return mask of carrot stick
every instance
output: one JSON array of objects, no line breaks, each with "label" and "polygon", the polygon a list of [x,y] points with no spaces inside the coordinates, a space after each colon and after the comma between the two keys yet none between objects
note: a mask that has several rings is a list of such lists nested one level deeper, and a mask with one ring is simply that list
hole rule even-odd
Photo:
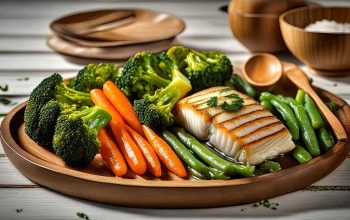
[{"label": "carrot stick", "polygon": [[104,94],[102,90],[98,89],[92,89],[90,93],[92,100],[95,105],[99,106],[108,112],[113,117],[109,124],[112,129],[113,134],[117,141],[120,149],[126,161],[131,169],[137,174],[141,175],[145,173],[147,168],[146,163],[141,151],[136,144],[132,139],[129,134],[126,130],[126,125],[119,113],[110,102]]},{"label": "carrot stick", "polygon": [[118,126],[121,128],[125,128],[125,123],[119,113],[114,107],[110,101],[106,97],[101,89],[94,89],[90,91],[90,95],[92,100],[94,104],[102,108],[110,114],[111,114],[113,120],[115,120],[118,122]]},{"label": "carrot stick", "polygon": [[121,115],[126,122],[135,130],[139,133],[139,134],[144,135],[142,127],[138,117],[135,111],[134,110],[132,105],[128,99],[120,89],[111,81],[108,81],[104,83],[103,87],[103,91],[105,95],[113,105],[121,114]]},{"label": "carrot stick", "polygon": [[159,157],[160,159],[171,172],[180,177],[186,177],[187,173],[185,168],[181,161],[175,153],[167,143],[160,137],[150,128],[144,125],[142,125],[145,135],[152,146]]},{"label": "carrot stick", "polygon": [[145,173],[147,168],[146,162],[143,155],[141,151],[134,141],[132,139],[129,134],[125,128],[120,128],[118,121],[112,119],[109,124],[115,137],[122,152],[129,166],[136,174],[141,175]]},{"label": "carrot stick", "polygon": [[154,176],[159,177],[161,176],[161,165],[157,155],[152,147],[143,136],[138,133],[129,126],[126,126],[127,130],[130,135],[135,142],[141,150],[145,158],[147,167],[148,169]]},{"label": "carrot stick", "polygon": [[117,176],[122,176],[126,174],[127,172],[127,165],[118,147],[111,138],[106,129],[104,128],[103,128],[99,131],[98,138],[100,142],[100,153],[103,159],[107,164],[110,170]]}]

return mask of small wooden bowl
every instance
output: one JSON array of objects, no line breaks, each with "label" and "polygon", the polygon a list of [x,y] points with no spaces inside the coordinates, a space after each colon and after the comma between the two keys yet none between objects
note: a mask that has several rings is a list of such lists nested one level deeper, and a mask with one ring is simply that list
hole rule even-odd
[{"label": "small wooden bowl", "polygon": [[232,0],[232,7],[238,12],[252,14],[280,14],[290,9],[298,7],[306,6],[307,4],[305,0]]},{"label": "small wooden bowl", "polygon": [[350,33],[322,33],[305,31],[305,27],[310,24],[323,19],[334,20],[339,23],[350,23],[350,8],[335,8],[304,8],[296,9],[286,12],[280,16],[280,24],[283,38],[290,51],[299,59],[309,67],[315,70],[316,73],[329,76],[336,76],[350,74]]}]

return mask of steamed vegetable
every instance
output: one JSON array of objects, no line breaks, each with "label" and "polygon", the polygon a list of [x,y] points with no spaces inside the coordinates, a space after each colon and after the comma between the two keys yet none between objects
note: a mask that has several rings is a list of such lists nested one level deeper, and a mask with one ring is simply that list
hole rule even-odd
[{"label": "steamed vegetable", "polygon": [[163,71],[161,67],[163,63],[159,54],[143,51],[145,52],[138,52],[126,62],[120,75],[115,81],[116,84],[130,100],[140,99],[146,94],[150,95],[154,94],[157,89],[165,87],[171,82],[171,77],[170,73]]},{"label": "steamed vegetable", "polygon": [[112,140],[111,136],[104,127],[99,132],[98,136],[100,143],[100,149],[99,151],[103,159],[107,164],[110,170],[117,176],[124,176],[127,172],[127,165],[121,152],[119,148],[116,143]]},{"label": "steamed vegetable", "polygon": [[125,95],[124,94],[112,81],[107,81],[103,86],[103,92],[108,99],[113,105],[121,115],[126,122],[127,123],[135,130],[139,133],[143,135],[143,130],[141,126],[140,122],[134,110],[132,105]]},{"label": "steamed vegetable", "polygon": [[191,135],[185,132],[185,130],[181,128],[174,128],[173,131],[177,138],[185,145],[191,150],[202,160],[211,166],[221,171],[230,176],[237,175],[246,177],[254,175],[254,171],[255,167],[250,165],[246,165],[235,163],[228,161],[222,158],[211,151],[194,137]]},{"label": "steamed vegetable", "polygon": [[88,93],[84,93],[67,87],[63,82],[62,76],[56,73],[51,76],[43,80],[32,92],[25,110],[24,117],[25,127],[25,131],[27,135],[44,147],[51,148],[54,127],[55,127],[58,116],[62,114],[68,114],[74,111],[83,109],[92,106],[92,102]]},{"label": "steamed vegetable", "polygon": [[233,87],[239,91],[244,93],[249,96],[254,98],[258,98],[259,93],[247,82],[243,80],[240,76],[236,74],[232,74],[227,83],[229,85]]},{"label": "steamed vegetable", "polygon": [[221,85],[230,78],[233,68],[230,61],[227,56],[222,53],[213,51],[207,52],[199,52],[192,49],[185,48],[181,46],[174,46],[167,51],[167,55],[176,63],[179,68],[183,73],[190,81],[193,88],[192,92],[196,92],[206,88]]},{"label": "steamed vegetable", "polygon": [[80,111],[78,111],[68,115],[62,115],[58,118],[53,139],[53,149],[56,154],[64,160],[66,164],[75,167],[83,167],[90,164],[99,149],[98,133],[100,129],[106,126],[111,119],[111,115],[99,107],[93,107]]},{"label": "steamed vegetable", "polygon": [[109,124],[113,133],[113,134],[117,141],[120,149],[126,161],[134,173],[141,175],[145,173],[147,168],[145,160],[141,151],[137,145],[132,139],[126,129],[126,125],[119,113],[114,107],[110,101],[106,97],[101,89],[94,89],[90,91],[91,97],[95,105],[99,106],[108,112],[112,117],[112,119]]},{"label": "steamed vegetable", "polygon": [[165,129],[161,134],[163,138],[172,148],[185,164],[189,167],[208,178],[210,177],[210,172],[209,168],[195,157],[190,150],[185,147],[176,137],[176,136],[169,131]]},{"label": "steamed vegetable", "polygon": [[102,88],[103,84],[107,81],[109,80],[113,81],[117,78],[120,73],[121,67],[120,69],[117,65],[106,63],[102,63],[100,64],[90,64],[86,66],[81,70],[79,71],[77,75],[73,80],[73,82],[69,82],[72,84],[72,88],[79,91],[86,92],[88,93],[91,89],[98,88]]},{"label": "steamed vegetable", "polygon": [[260,101],[269,101],[280,114],[285,122],[292,136],[293,140],[298,140],[299,138],[299,126],[292,109],[285,103],[272,94],[268,92],[262,92],[260,96]]},{"label": "steamed vegetable", "polygon": [[117,141],[122,153],[123,153],[124,157],[132,171],[139,175],[143,175],[146,172],[147,168],[146,160],[145,159],[142,152],[138,146],[131,137],[130,135],[125,128],[120,128],[120,123],[114,119],[110,122],[109,126],[110,126],[114,136]]},{"label": "steamed vegetable", "polygon": [[301,164],[305,163],[311,160],[312,158],[311,154],[306,150],[302,147],[298,145],[297,145],[295,149],[292,152],[293,157]]},{"label": "steamed vegetable", "polygon": [[171,72],[172,76],[172,80],[165,88],[157,89],[153,95],[147,94],[141,99],[134,101],[134,108],[139,118],[141,123],[146,125],[157,131],[160,131],[172,125],[174,121],[174,117],[171,111],[176,103],[178,101],[186,95],[192,88],[190,83],[186,77],[179,71],[177,67],[173,62],[168,62],[166,68]]},{"label": "steamed vegetable", "polygon": [[303,105],[304,103],[305,93],[302,89],[298,89],[295,99],[298,104]]},{"label": "steamed vegetable", "polygon": [[334,139],[332,134],[326,126],[323,126],[316,131],[319,142],[319,143],[324,151],[325,151],[332,147],[335,143]]},{"label": "steamed vegetable", "polygon": [[144,156],[146,163],[148,171],[157,177],[160,177],[162,173],[161,166],[159,159],[156,153],[149,142],[140,134],[135,131],[131,127],[127,126],[127,130],[130,135],[142,152]]},{"label": "steamed vegetable", "polygon": [[167,168],[169,170],[176,175],[180,177],[185,177],[187,176],[187,172],[183,164],[179,158],[169,145],[150,128],[144,125],[143,126],[144,132],[147,138],[147,139],[154,149],[157,154],[159,158]]},{"label": "steamed vegetable", "polygon": [[258,166],[259,170],[260,170],[265,173],[271,173],[276,172],[282,169],[279,163],[272,161],[266,160],[268,161],[265,161]]},{"label": "steamed vegetable", "polygon": [[312,99],[308,94],[305,94],[304,101],[304,106],[311,123],[312,127],[315,129],[317,129],[323,126],[324,124],[322,117],[315,103]]},{"label": "steamed vegetable", "polygon": [[316,135],[314,130],[309,119],[305,109],[302,105],[297,104],[295,100],[287,96],[286,100],[293,110],[296,118],[301,129],[301,134],[303,141],[305,144],[308,150],[311,154],[314,157],[320,154],[320,150]]}]

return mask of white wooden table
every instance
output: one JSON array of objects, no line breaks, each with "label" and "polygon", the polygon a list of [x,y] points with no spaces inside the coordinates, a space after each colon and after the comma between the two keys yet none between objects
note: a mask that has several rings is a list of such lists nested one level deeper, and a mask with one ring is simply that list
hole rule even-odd
[{"label": "white wooden table", "polygon": [[[250,54],[232,35],[228,25],[226,14],[218,10],[219,7],[228,3],[228,1],[152,1],[148,2],[144,1],[70,1],[0,1],[0,86],[8,85],[10,89],[6,92],[0,91],[0,121],[15,106],[28,98],[31,90],[44,78],[55,72],[61,73],[65,78],[74,75],[82,66],[69,63],[46,46],[46,39],[50,33],[48,26],[49,22],[59,16],[76,11],[88,9],[126,7],[145,8],[167,12],[174,14],[185,20],[187,28],[177,39],[176,44],[181,44],[202,50],[217,50],[225,52],[234,63],[244,61]],[[199,218],[203,219],[258,218],[299,219],[350,219],[350,156],[331,174],[306,189],[268,200],[279,204],[276,209],[267,208],[263,206],[255,207],[251,204],[239,206],[218,208],[174,210],[161,209],[143,209],[129,208],[107,205],[74,198],[60,194],[42,187],[29,180],[15,169],[0,146],[0,219],[79,219],[77,212],[85,213],[92,219],[186,219]],[[350,77],[336,78],[322,78],[309,73],[316,85],[332,92],[350,103]],[[339,1],[319,1],[320,4],[345,6],[350,7],[350,1],[345,0]],[[283,59],[296,63],[306,70],[304,66],[289,54],[278,54]],[[10,101],[8,105],[3,104],[4,100]]]}]

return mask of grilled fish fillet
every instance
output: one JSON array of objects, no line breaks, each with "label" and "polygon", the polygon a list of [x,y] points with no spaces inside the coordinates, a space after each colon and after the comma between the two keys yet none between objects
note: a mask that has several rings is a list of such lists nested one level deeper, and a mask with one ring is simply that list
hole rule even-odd
[{"label": "grilled fish fillet", "polygon": [[[254,165],[261,163],[265,160],[290,151],[295,147],[290,134],[285,126],[274,116],[269,111],[264,109],[257,101],[235,90],[227,90],[228,87],[214,87],[198,92],[179,101],[174,108],[175,121],[200,140],[208,142],[226,155],[234,158],[241,162],[247,162]],[[226,96],[233,93],[239,95],[244,101],[242,108],[237,111],[225,111],[220,106],[223,102],[232,100]],[[212,97],[218,97],[218,106],[208,106],[207,101]]]}]

